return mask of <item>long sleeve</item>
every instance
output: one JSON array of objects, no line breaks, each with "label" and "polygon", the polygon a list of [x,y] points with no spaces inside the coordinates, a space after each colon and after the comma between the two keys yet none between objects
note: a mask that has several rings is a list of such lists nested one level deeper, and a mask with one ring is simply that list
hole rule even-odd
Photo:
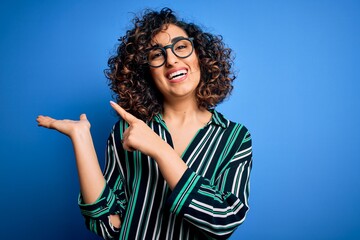
[{"label": "long sleeve", "polygon": [[190,168],[186,171],[177,185],[174,189],[167,202],[169,210],[172,214],[182,217],[197,228],[202,230],[207,236],[217,239],[227,239],[244,220],[249,207],[248,203],[249,191],[249,180],[252,163],[252,144],[250,134],[245,127],[241,130],[246,134],[240,134],[242,137],[240,146],[234,155],[226,162],[222,163],[220,168],[216,169],[219,173],[212,179],[207,179],[198,174]]},{"label": "long sleeve", "polygon": [[[229,238],[231,234],[244,220],[249,208],[248,200],[249,192],[249,178],[252,162],[252,155],[251,138],[245,126],[230,121],[214,110],[211,121],[204,128],[200,129],[182,156],[183,161],[187,164],[188,168],[174,189],[171,191],[161,173],[155,160],[139,151],[128,152],[123,149],[121,138],[128,125],[125,121],[121,120],[115,124],[108,140],[104,174],[106,181],[103,192],[96,202],[92,204],[84,204],[80,194],[79,201],[80,209],[85,218],[86,226],[91,230],[105,239],[180,239],[184,240],[197,239],[224,239]],[[159,114],[153,120],[148,122],[150,128],[172,147],[173,145],[172,138]],[[114,228],[109,219],[110,214],[119,214],[121,221],[120,229]]]},{"label": "long sleeve", "polygon": [[121,173],[121,169],[119,165],[118,150],[115,145],[115,139],[117,136],[116,132],[118,131],[116,124],[108,139],[105,158],[104,176],[106,180],[106,183],[102,192],[98,199],[93,204],[85,204],[80,193],[78,202],[81,212],[85,219],[86,228],[105,239],[113,239],[118,237],[120,229],[117,228],[112,225],[110,219],[110,215],[119,214],[121,220],[124,217],[127,203],[127,198],[125,190],[123,174]]}]

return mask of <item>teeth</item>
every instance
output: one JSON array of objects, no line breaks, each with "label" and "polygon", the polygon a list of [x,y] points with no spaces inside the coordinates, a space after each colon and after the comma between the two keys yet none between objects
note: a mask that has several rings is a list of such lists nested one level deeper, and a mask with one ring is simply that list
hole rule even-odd
[{"label": "teeth", "polygon": [[169,75],[169,79],[172,79],[178,76],[181,76],[186,74],[188,72],[185,70],[181,70],[174,72]]}]

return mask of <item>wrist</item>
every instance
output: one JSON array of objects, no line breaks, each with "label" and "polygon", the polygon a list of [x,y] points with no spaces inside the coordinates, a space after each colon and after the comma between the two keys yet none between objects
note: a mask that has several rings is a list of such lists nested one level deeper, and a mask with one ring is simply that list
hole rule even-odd
[{"label": "wrist", "polygon": [[81,126],[79,127],[77,127],[72,130],[69,136],[73,142],[79,140],[83,140],[91,136],[90,131],[91,130],[87,127]]},{"label": "wrist", "polygon": [[[161,161],[162,158],[171,158],[171,155],[176,154],[177,157],[177,155],[173,148],[167,143],[162,139],[159,139],[159,143],[154,145],[153,149],[153,153],[151,157],[158,161]],[[174,157],[173,155],[172,157]]]}]

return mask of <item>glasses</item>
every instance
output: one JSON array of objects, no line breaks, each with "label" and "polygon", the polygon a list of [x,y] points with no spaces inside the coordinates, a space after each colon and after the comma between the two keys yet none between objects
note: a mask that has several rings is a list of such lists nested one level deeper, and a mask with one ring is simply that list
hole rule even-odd
[{"label": "glasses", "polygon": [[165,64],[167,57],[166,49],[170,48],[172,50],[173,54],[179,58],[185,58],[189,57],[192,53],[194,49],[193,42],[193,38],[192,38],[178,37],[180,38],[175,38],[172,44],[164,46],[165,47],[156,46],[152,47],[149,51],[147,57],[147,61],[148,63],[151,67],[156,68],[160,67]]}]

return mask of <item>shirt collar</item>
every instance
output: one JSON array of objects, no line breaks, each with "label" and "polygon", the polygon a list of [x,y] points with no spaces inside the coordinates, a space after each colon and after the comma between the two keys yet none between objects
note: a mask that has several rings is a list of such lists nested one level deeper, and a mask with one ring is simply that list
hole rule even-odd
[{"label": "shirt collar", "polygon": [[227,128],[229,124],[229,120],[226,119],[222,114],[218,112],[214,109],[211,109],[210,112],[212,112],[212,117],[209,123],[207,124],[214,124],[219,126],[223,128]]},{"label": "shirt collar", "polygon": [[[207,125],[211,125],[212,124],[217,125],[223,128],[227,128],[229,124],[229,120],[226,119],[222,114],[218,112],[214,109],[211,109],[209,110],[212,114],[211,120],[209,121]],[[154,121],[159,123],[160,124],[164,124],[164,121],[161,114],[156,114],[153,119]]]},{"label": "shirt collar", "polygon": [[154,121],[160,124],[163,124],[164,122],[163,117],[162,119],[162,114],[158,113],[160,114],[156,114],[153,118],[153,122]]}]

